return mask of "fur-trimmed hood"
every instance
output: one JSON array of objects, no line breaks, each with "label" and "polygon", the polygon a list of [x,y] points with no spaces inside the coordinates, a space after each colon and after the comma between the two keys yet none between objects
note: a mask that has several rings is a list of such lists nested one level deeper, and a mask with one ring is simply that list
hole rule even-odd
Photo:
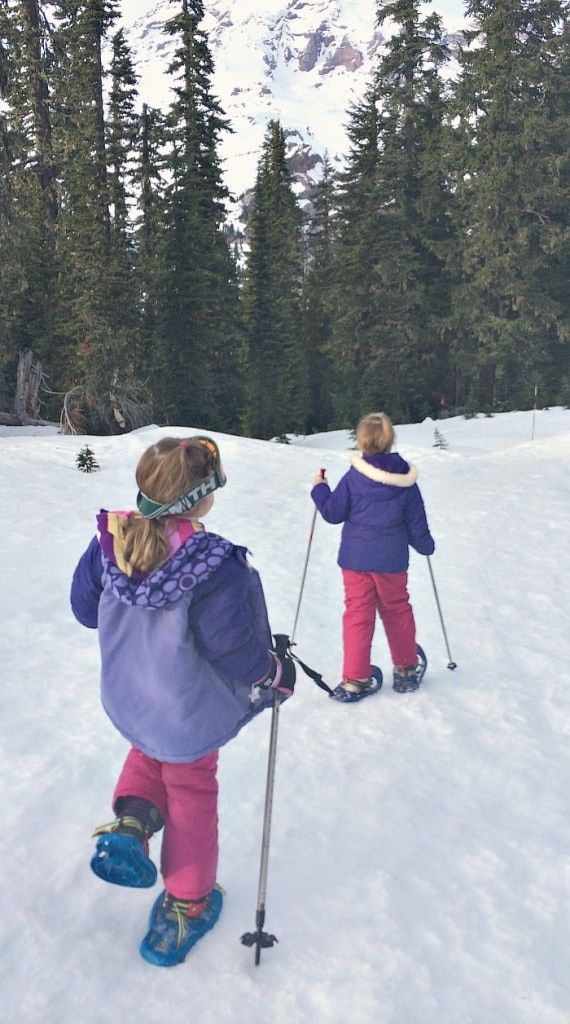
[{"label": "fur-trimmed hood", "polygon": [[413,486],[418,478],[418,469],[414,466],[410,466],[398,453],[378,453],[380,454],[363,456],[359,454],[351,456],[350,460],[352,468],[367,478],[374,482],[401,488],[408,488]]}]

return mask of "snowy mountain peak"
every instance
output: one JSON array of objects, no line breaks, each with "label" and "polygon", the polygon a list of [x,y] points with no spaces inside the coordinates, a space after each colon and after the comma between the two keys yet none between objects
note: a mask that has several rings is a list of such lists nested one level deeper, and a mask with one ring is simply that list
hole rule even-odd
[{"label": "snowy mountain peak", "polygon": [[[361,95],[375,62],[383,37],[375,26],[376,0],[248,0],[242,7],[223,0],[206,2],[204,23],[215,64],[213,87],[235,133],[223,142],[221,155],[225,162],[228,187],[237,196],[252,187],[266,125],[272,117],[281,120],[301,190],[316,176],[325,150],[333,163],[342,162],[346,149],[345,126],[348,106]],[[155,106],[166,108],[172,99],[166,70],[175,43],[161,32],[164,24],[174,11],[168,0],[162,0],[147,14],[137,19],[127,32],[141,78],[141,99]]]},{"label": "snowy mountain peak", "polygon": [[[225,165],[226,182],[232,194],[238,197],[253,187],[266,124],[272,119],[279,119],[286,136],[290,161],[301,201],[319,177],[323,157],[326,152],[333,166],[342,167],[348,148],[346,128],[351,105],[361,98],[375,68],[386,37],[376,24],[377,0],[248,0],[242,4],[224,0],[205,0],[202,28],[206,31],[215,65],[213,88],[234,132],[223,140],[220,153]],[[166,71],[176,43],[163,33],[163,24],[177,12],[170,0],[161,0],[126,29],[140,77],[141,100],[166,110],[173,97]],[[460,0],[437,0],[426,5],[426,11],[437,10],[450,34],[459,31],[465,24]],[[383,32],[391,31],[387,22]]]}]

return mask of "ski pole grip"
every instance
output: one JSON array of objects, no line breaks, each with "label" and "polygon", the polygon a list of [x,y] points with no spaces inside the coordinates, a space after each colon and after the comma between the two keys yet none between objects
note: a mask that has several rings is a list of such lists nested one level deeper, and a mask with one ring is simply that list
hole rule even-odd
[{"label": "ski pole grip", "polygon": [[322,468],[322,466],[319,471],[322,478],[324,479],[326,472],[326,468]]}]

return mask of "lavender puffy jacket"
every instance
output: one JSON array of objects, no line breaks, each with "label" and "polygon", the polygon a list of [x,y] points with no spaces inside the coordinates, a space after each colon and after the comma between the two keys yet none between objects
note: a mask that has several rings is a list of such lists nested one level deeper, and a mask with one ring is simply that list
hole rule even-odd
[{"label": "lavender puffy jacket", "polygon": [[434,553],[435,545],[428,527],[423,500],[416,482],[417,470],[409,465],[397,452],[352,457],[350,469],[341,479],[333,492],[327,483],[316,484],[311,493],[312,499],[325,520],[330,523],[344,523],[337,563],[344,569],[365,572],[399,573],[407,570],[409,563],[409,545],[424,556]]},{"label": "lavender puffy jacket", "polygon": [[246,550],[214,534],[204,531],[188,539],[162,567],[140,581],[127,576],[102,552],[98,539],[94,538],[75,569],[71,590],[71,606],[76,619],[87,627],[98,628],[101,653],[101,696],[104,709],[120,733],[142,752],[161,761],[190,762],[224,745],[257,713],[272,704],[273,690],[268,689],[252,700],[252,685],[266,678],[273,662],[268,652],[272,642],[265,601],[259,574],[247,565]]}]

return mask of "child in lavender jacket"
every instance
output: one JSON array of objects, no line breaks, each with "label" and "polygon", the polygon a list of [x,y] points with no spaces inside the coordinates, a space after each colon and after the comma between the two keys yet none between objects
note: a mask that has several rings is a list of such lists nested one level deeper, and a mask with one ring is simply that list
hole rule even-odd
[{"label": "child in lavender jacket", "polygon": [[215,883],[218,855],[216,771],[219,747],[228,742],[253,716],[272,704],[275,690],[290,696],[294,680],[274,652],[260,576],[247,563],[245,549],[205,530],[200,521],[213,505],[213,491],[226,482],[217,447],[211,439],[198,436],[187,439],[164,438],[144,452],[136,471],[138,512],[100,512],[97,533],[76,567],[71,588],[71,607],[79,623],[99,631],[102,703],[113,724],[132,745],[115,788],[113,804],[115,820],[96,829],[97,843],[90,867],[104,881],[135,887],[150,887],[158,876],[149,854],[149,836],[164,827],[160,864],[166,890],[157,898],[140,952],[147,961],[163,967],[181,962],[198,939],[216,923],[222,907],[222,891]]},{"label": "child in lavender jacket", "polygon": [[394,665],[393,686],[397,692],[406,692],[419,687],[426,667],[425,656],[416,642],[415,622],[407,590],[407,575],[410,545],[422,555],[431,555],[435,547],[427,522],[423,501],[417,483],[417,471],[398,454],[391,451],[395,437],[392,425],[385,413],[372,413],[362,418],[357,429],[357,442],[362,455],[351,458],[351,467],[333,492],[321,474],[313,480],[312,499],[325,520],[331,523],[344,523],[338,559],[342,571],[345,596],[345,611],[343,617],[343,680],[331,695],[342,702],[355,702],[378,691],[382,680],[373,674],[370,659],[377,612],[382,621]]}]

